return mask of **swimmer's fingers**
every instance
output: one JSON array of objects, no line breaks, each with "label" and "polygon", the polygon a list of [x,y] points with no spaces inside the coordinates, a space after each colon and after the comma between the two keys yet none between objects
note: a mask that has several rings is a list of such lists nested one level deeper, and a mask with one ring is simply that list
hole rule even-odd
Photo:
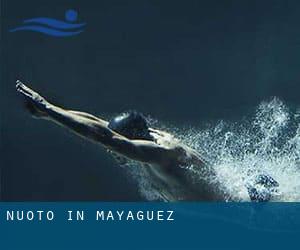
[{"label": "swimmer's fingers", "polygon": [[154,128],[149,128],[149,131],[152,132],[159,134],[159,130],[153,129]]},{"label": "swimmer's fingers", "polygon": [[[47,103],[47,101],[41,96],[36,92],[31,89],[21,82],[22,81],[17,80],[16,85],[16,89],[21,95],[25,97],[26,101],[30,103],[32,111],[34,109],[37,111],[41,111],[46,107]],[[26,105],[27,107],[27,104]]]},{"label": "swimmer's fingers", "polygon": [[22,81],[17,80],[16,83],[16,90],[21,94],[28,100],[29,100],[33,102],[39,103],[43,103],[45,101],[43,97],[41,96],[36,92],[31,89],[21,82]]},{"label": "swimmer's fingers", "polygon": [[157,130],[155,129],[149,128],[150,135],[155,138],[155,137],[159,136],[160,137],[165,137],[162,132],[162,131]]},{"label": "swimmer's fingers", "polygon": [[171,135],[171,134],[164,131],[159,130],[151,128],[149,128],[149,131],[157,134],[164,137],[173,137],[173,135]]},{"label": "swimmer's fingers", "polygon": [[151,128],[149,128],[149,131],[157,134],[162,136],[166,134],[166,132],[163,132],[163,131]]},{"label": "swimmer's fingers", "polygon": [[25,97],[28,98],[33,98],[34,94],[33,91],[20,81],[18,79],[16,82],[16,90]]},{"label": "swimmer's fingers", "polygon": [[152,132],[148,133],[150,134],[150,136],[154,137],[152,138],[157,138],[157,133]]},{"label": "swimmer's fingers", "polygon": [[25,97],[28,99],[30,99],[34,100],[41,99],[40,95],[31,89],[21,82],[22,81],[17,80],[16,83],[16,90],[20,93]]}]

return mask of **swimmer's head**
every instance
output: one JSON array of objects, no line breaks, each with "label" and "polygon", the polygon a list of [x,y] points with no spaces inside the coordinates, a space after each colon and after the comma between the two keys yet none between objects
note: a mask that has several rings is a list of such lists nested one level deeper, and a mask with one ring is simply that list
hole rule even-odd
[{"label": "swimmer's head", "polygon": [[110,120],[108,127],[112,130],[130,139],[132,139],[153,140],[152,136],[150,135],[148,122],[144,115],[135,111],[131,111],[127,112],[124,112]]}]

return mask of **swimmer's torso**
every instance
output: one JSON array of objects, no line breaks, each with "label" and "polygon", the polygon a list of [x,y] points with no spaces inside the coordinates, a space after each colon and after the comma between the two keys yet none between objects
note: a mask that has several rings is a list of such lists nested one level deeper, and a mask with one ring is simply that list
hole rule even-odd
[{"label": "swimmer's torso", "polygon": [[169,200],[225,200],[216,190],[216,186],[212,187],[208,180],[207,176],[201,176],[202,170],[206,167],[202,165],[198,166],[195,165],[191,166],[193,150],[183,145],[181,145],[179,141],[171,135],[165,132],[155,130],[155,132],[151,133],[156,143],[165,147],[174,148],[172,151],[176,155],[169,157],[174,159],[174,161],[165,162],[164,165],[149,165],[146,167],[152,182],[157,186],[162,195],[169,197]]},{"label": "swimmer's torso", "polygon": [[152,183],[158,192],[160,192],[163,198],[170,201],[183,200],[189,201],[214,200],[224,200],[224,197],[220,197],[222,196],[213,191],[217,187],[211,187],[207,179],[203,178],[199,176],[188,167],[179,166],[175,165],[169,166],[147,165],[149,166],[144,166],[148,173]]}]

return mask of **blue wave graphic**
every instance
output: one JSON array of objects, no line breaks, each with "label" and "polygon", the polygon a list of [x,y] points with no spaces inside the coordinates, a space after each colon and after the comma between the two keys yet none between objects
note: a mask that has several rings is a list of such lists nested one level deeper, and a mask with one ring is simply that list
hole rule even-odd
[{"label": "blue wave graphic", "polygon": [[74,23],[77,19],[77,12],[74,10],[67,10],[65,13],[65,17],[66,21],[63,21],[51,18],[41,17],[29,19],[23,21],[24,26],[20,26],[13,29],[9,30],[10,32],[23,31],[32,31],[41,33],[46,34],[52,36],[60,37],[73,36],[83,32],[83,29],[79,29],[86,25],[85,23]]},{"label": "blue wave graphic", "polygon": [[58,20],[50,18],[49,18],[39,17],[41,18],[36,18],[25,20],[24,19],[23,23],[35,23],[40,24],[47,25],[52,28],[63,29],[71,29],[83,27],[85,24],[86,23],[73,24]]},{"label": "blue wave graphic", "polygon": [[56,30],[41,26],[37,26],[31,25],[33,26],[26,26],[18,27],[14,29],[10,30],[10,32],[12,32],[26,30],[38,32],[53,36],[59,37],[63,37],[76,35],[82,32],[83,32],[83,30],[75,31],[68,31],[70,32]]}]

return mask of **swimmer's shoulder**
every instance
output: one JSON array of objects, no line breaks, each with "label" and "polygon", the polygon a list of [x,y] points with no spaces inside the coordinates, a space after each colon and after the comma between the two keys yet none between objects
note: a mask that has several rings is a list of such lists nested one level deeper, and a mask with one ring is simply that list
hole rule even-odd
[{"label": "swimmer's shoulder", "polygon": [[195,150],[183,144],[179,143],[178,144],[174,144],[170,149],[171,158],[177,162],[178,162],[179,165],[184,166],[193,165],[197,165],[202,166],[206,164],[206,163],[199,153]]}]

